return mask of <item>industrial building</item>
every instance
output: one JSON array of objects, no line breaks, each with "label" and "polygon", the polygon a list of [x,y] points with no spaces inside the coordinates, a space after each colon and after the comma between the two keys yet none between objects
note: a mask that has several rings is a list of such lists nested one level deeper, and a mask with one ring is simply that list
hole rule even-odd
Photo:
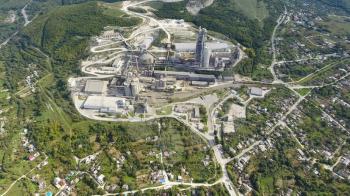
[{"label": "industrial building", "polygon": [[126,103],[126,99],[117,97],[113,97],[99,96],[94,95],[92,96],[88,96],[83,105],[84,110],[85,109],[98,110],[99,112],[106,113],[116,113],[121,114],[125,111]]},{"label": "industrial building", "polygon": [[107,86],[108,82],[107,81],[97,80],[87,80],[85,85],[84,92],[90,94],[102,94],[107,91]]},{"label": "industrial building", "polygon": [[178,80],[197,81],[205,81],[209,83],[215,83],[216,79],[216,78],[214,75],[198,74],[187,72],[166,71],[157,71],[157,70],[152,72],[153,77],[158,78],[174,77]]},{"label": "industrial building", "polygon": [[[188,42],[186,43],[174,43],[174,47],[176,52],[196,52],[196,43],[192,42]],[[211,50],[213,51],[228,52],[230,48],[230,47],[227,43],[221,42],[206,42],[206,46]]]},{"label": "industrial building", "polygon": [[[196,42],[174,43],[174,48],[176,53],[175,57],[173,61],[178,64],[191,64],[190,67],[197,70],[221,70],[228,66],[233,64],[237,59],[237,48],[236,48],[229,44],[224,42],[214,41],[207,41],[207,30],[203,28],[200,28],[198,33]],[[194,53],[194,57],[190,58]]]}]

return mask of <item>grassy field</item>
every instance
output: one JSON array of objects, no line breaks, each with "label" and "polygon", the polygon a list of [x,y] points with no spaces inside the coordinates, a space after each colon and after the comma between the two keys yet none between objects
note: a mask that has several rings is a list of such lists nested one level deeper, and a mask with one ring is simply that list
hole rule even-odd
[{"label": "grassy field", "polygon": [[156,110],[156,114],[159,115],[167,115],[171,114],[172,110],[172,106],[167,106],[163,107],[159,109]]},{"label": "grassy field", "polygon": [[256,19],[260,21],[261,21],[270,15],[266,7],[266,5],[263,1],[253,0],[233,0],[238,10],[242,11],[246,16],[252,19]]}]

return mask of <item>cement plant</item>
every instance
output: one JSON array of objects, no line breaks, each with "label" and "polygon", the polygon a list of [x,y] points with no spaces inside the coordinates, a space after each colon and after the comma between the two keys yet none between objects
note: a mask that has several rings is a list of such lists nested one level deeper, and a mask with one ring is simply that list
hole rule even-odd
[{"label": "cement plant", "polygon": [[81,63],[81,70],[89,77],[73,78],[69,80],[75,104],[80,113],[91,119],[123,121],[137,121],[156,118],[156,108],[162,105],[199,95],[205,90],[225,88],[233,83],[234,78],[230,76],[224,76],[222,73],[238,64],[245,55],[240,46],[213,36],[214,32],[208,32],[205,28],[197,27],[182,20],[174,20],[170,19],[160,20],[153,18],[151,11],[144,14],[131,11],[137,5],[125,4],[122,9],[129,14],[143,18],[143,23],[135,28],[131,29],[122,29],[115,27],[108,27],[98,36],[92,38],[90,51],[91,55]]}]

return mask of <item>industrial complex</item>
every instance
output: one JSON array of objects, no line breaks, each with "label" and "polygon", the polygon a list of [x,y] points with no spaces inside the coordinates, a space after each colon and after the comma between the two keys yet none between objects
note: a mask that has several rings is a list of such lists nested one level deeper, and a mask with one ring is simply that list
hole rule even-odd
[{"label": "industrial complex", "polygon": [[91,38],[91,55],[82,62],[82,71],[90,77],[72,78],[70,82],[74,100],[76,106],[81,113],[90,118],[103,118],[128,119],[133,118],[137,119],[141,117],[148,118],[155,115],[155,107],[173,100],[188,97],[204,89],[233,82],[233,76],[223,77],[222,73],[236,65],[244,56],[242,50],[237,46],[227,41],[213,37],[205,28],[197,28],[181,20],[150,20],[146,18],[144,24],[135,29],[129,30],[108,27],[98,36]]}]

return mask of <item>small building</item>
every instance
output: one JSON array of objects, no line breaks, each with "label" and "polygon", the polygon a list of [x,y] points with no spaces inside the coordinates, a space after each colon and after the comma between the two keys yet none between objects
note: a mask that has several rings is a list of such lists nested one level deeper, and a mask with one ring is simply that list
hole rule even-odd
[{"label": "small building", "polygon": [[200,112],[199,107],[195,107],[193,110],[193,118],[200,118]]},{"label": "small building", "polygon": [[53,183],[56,188],[61,189],[66,186],[66,181],[65,180],[58,177],[55,178]]},{"label": "small building", "polygon": [[29,161],[34,161],[35,159],[36,158],[32,155],[31,154],[28,158]]},{"label": "small building", "polygon": [[122,187],[122,189],[127,190],[129,190],[129,185],[128,184],[124,184]]},{"label": "small building", "polygon": [[225,81],[234,81],[235,80],[233,76],[222,76],[222,80]]},{"label": "small building", "polygon": [[101,94],[105,92],[106,91],[108,82],[107,81],[97,80],[87,80],[84,90],[84,92],[88,93],[89,94]]},{"label": "small building", "polygon": [[205,87],[209,86],[209,83],[206,81],[191,81],[191,85],[194,86]]},{"label": "small building", "polygon": [[263,94],[263,92],[261,88],[255,87],[251,87],[250,90],[249,94],[250,93],[252,95],[258,96],[262,96]]},{"label": "small building", "polygon": [[106,177],[102,174],[98,176],[97,179],[98,183],[103,184],[104,182],[104,178]]}]

